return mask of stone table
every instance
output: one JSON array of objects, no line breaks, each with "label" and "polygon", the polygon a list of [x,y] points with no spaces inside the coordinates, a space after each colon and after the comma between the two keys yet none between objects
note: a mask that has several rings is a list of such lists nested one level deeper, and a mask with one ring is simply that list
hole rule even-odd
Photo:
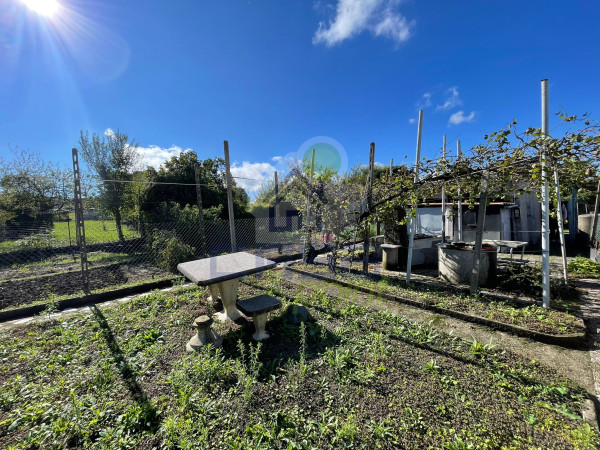
[{"label": "stone table", "polygon": [[276,266],[276,262],[245,252],[238,252],[230,254],[201,259],[178,264],[177,268],[186,278],[200,286],[208,286],[210,290],[212,299],[216,298],[219,291],[222,300],[224,311],[215,315],[220,321],[234,321],[243,317],[236,307],[237,293],[240,279],[244,276],[270,269]]}]

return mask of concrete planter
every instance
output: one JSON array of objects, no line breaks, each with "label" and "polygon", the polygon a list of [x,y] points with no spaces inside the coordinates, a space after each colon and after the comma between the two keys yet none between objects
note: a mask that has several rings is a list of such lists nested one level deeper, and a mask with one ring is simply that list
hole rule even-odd
[{"label": "concrete planter", "polygon": [[[437,264],[438,252],[435,246],[442,240],[434,236],[424,238],[415,238],[413,242],[413,247],[412,266],[434,266]],[[381,244],[382,256],[382,267],[384,270],[397,271],[405,271],[408,254],[408,248],[400,245],[388,244]]]},{"label": "concrete planter", "polygon": [[[474,253],[472,249],[460,249],[438,245],[438,269],[439,277],[450,283],[457,284],[470,284]],[[482,250],[480,259],[479,286],[488,286],[495,282],[497,266],[497,254],[496,249]]]}]

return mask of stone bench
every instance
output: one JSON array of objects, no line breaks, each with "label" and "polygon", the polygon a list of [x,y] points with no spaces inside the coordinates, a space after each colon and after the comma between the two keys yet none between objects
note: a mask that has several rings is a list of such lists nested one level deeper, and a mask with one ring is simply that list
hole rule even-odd
[{"label": "stone bench", "polygon": [[236,306],[245,315],[253,318],[255,329],[255,333],[253,334],[253,338],[258,341],[263,340],[269,337],[269,334],[265,331],[265,327],[268,313],[273,310],[281,308],[282,304],[278,299],[269,295],[259,295],[259,296],[237,301]]}]

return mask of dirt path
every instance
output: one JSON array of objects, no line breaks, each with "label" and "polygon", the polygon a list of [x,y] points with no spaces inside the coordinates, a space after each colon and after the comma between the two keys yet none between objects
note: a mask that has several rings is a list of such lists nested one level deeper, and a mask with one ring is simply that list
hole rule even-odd
[{"label": "dirt path", "polygon": [[[589,348],[571,349],[541,343],[500,331],[492,330],[486,327],[435,313],[356,291],[336,284],[319,280],[286,270],[284,274],[285,279],[302,286],[310,286],[341,298],[349,299],[358,304],[370,307],[379,310],[384,310],[405,316],[410,320],[424,322],[433,321],[434,326],[442,331],[448,332],[452,331],[456,336],[469,341],[474,337],[479,341],[487,343],[491,340],[495,344],[520,354],[529,359],[535,360],[555,368],[560,375],[575,381],[591,393],[595,393],[595,382]],[[600,325],[600,299],[598,305],[599,327]],[[597,355],[600,361],[600,351]]]}]

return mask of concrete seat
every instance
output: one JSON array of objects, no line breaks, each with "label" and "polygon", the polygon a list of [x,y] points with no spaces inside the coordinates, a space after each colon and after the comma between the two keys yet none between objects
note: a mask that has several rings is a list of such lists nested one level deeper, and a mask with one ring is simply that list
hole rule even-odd
[{"label": "concrete seat", "polygon": [[279,300],[274,297],[265,294],[238,301],[236,304],[237,308],[245,315],[253,318],[255,329],[255,333],[253,334],[253,338],[258,341],[268,338],[269,334],[265,330],[267,316],[270,311],[281,308],[282,304]]}]

